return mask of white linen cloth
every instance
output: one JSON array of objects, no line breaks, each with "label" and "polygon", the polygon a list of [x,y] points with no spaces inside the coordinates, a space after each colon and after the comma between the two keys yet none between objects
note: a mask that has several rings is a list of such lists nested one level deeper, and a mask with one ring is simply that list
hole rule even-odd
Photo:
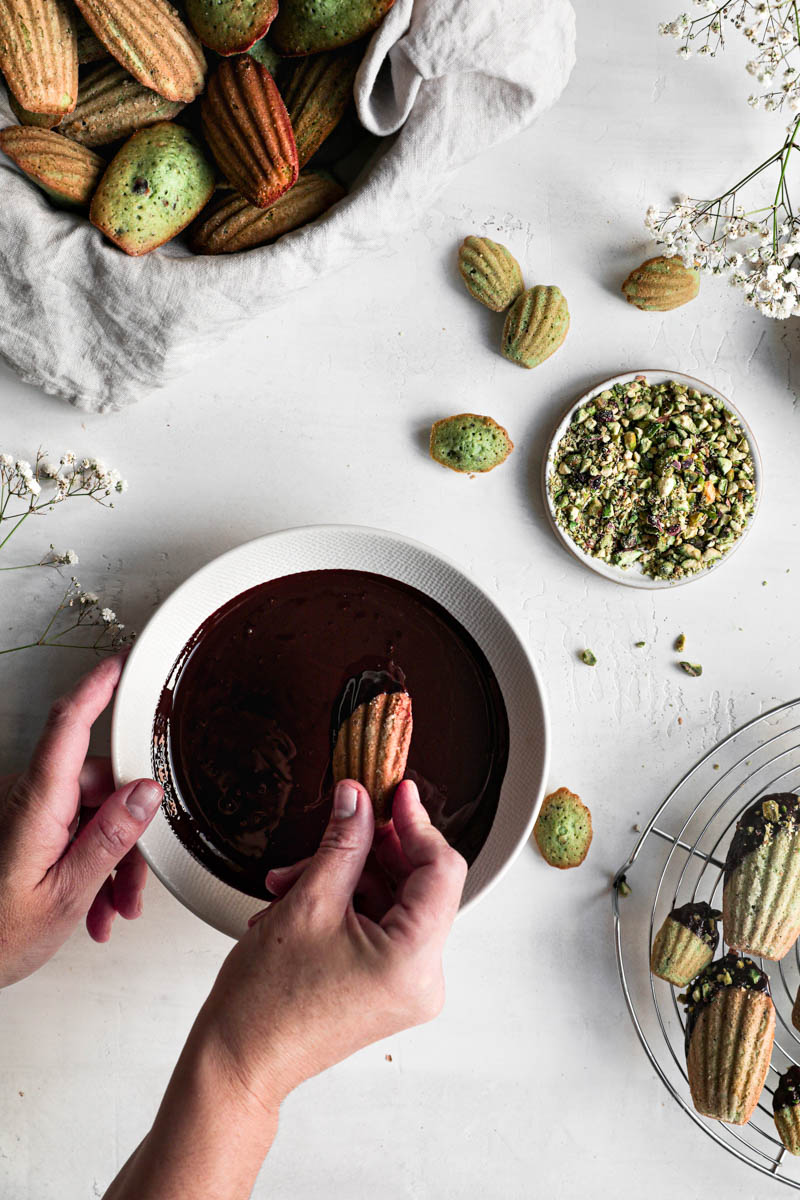
[{"label": "white linen cloth", "polygon": [[[0,355],[22,378],[89,411],[104,412],[122,408],[177,375],[223,341],[231,328],[285,301],[294,291],[380,247],[414,224],[456,167],[527,126],[559,97],[574,63],[574,14],[568,0],[397,0],[372,40],[356,81],[355,94],[359,117],[367,129],[379,135],[398,134],[348,195],[314,225],[285,236],[272,245],[230,256],[194,257],[173,243],[140,259],[129,258],[105,240],[82,216],[58,210],[1,155],[0,159]],[[0,126],[14,121],[4,95],[0,90]]]}]

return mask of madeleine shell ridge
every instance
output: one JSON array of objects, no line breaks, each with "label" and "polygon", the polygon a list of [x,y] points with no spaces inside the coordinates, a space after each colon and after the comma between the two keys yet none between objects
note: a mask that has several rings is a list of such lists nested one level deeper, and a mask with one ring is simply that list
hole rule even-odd
[{"label": "madeleine shell ridge", "polygon": [[74,141],[90,147],[104,145],[128,137],[139,128],[175,117],[185,107],[182,101],[170,101],[138,82],[114,60],[98,65],[81,80],[76,108],[62,121],[59,131]]},{"label": "madeleine shell ridge", "polygon": [[342,186],[328,176],[309,171],[301,172],[295,185],[267,209],[254,206],[237,193],[220,195],[200,216],[191,233],[190,246],[198,254],[222,254],[238,252],[263,245],[316,219],[346,194]]},{"label": "madeleine shell ridge", "polygon": [[114,58],[140,83],[170,100],[189,103],[203,90],[206,73],[206,62],[200,43],[167,0],[74,0],[91,30]]},{"label": "madeleine shell ridge", "polygon": [[537,367],[558,350],[566,338],[570,322],[570,317],[566,300],[558,287],[550,285],[538,285],[522,293],[514,302],[507,314],[502,337],[501,350],[503,356],[520,366],[530,369]]},{"label": "madeleine shell ridge", "polygon": [[294,68],[288,83],[282,91],[294,132],[300,167],[304,166],[341,120],[352,97],[354,81],[361,58],[360,48],[348,47],[341,51],[333,51],[300,60]]},{"label": "madeleine shell ridge", "polygon": [[283,101],[270,73],[249,54],[233,58],[224,59],[211,78],[201,105],[202,126],[207,143],[220,169],[233,187],[252,204],[260,208],[268,208],[296,182],[299,172],[297,149],[290,120]]},{"label": "madeleine shell ridge", "polygon": [[382,693],[357,708],[339,728],[333,754],[333,772],[334,784],[349,777],[362,784],[370,795],[377,823],[385,823],[390,820],[394,790],[404,777],[413,729],[411,697],[406,692]]},{"label": "madeleine shell ridge", "polygon": [[474,298],[491,310],[497,312],[505,311],[525,289],[521,269],[518,262],[506,247],[487,238],[471,235],[464,239],[458,253],[458,269],[467,289]]},{"label": "madeleine shell ridge", "polygon": [[105,161],[89,149],[77,145],[61,135],[50,130],[24,126],[10,126],[0,131],[0,149],[30,178],[55,199],[67,204],[87,207],[106,166]]},{"label": "madeleine shell ridge", "polygon": [[0,0],[0,67],[9,89],[22,108],[33,114],[64,114],[75,106],[78,88],[78,62],[75,26],[66,0]]},{"label": "madeleine shell ridge", "polygon": [[668,311],[688,303],[698,295],[700,284],[700,274],[696,268],[687,268],[679,257],[658,256],[647,260],[631,272],[622,284],[622,291],[628,302],[643,311]]},{"label": "madeleine shell ridge", "polygon": [[749,1120],[759,1100],[770,1064],[775,1028],[775,1009],[770,995],[739,987],[728,987],[719,992],[699,1014],[691,1034],[687,1054],[687,1070],[693,1104],[698,1113],[730,1124],[743,1125]]}]

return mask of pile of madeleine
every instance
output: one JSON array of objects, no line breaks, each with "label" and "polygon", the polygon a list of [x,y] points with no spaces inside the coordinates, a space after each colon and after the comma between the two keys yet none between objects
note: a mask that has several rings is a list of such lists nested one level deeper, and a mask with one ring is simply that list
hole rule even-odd
[{"label": "pile of madeleine", "polygon": [[346,194],[322,147],[334,130],[347,130],[335,152],[345,158],[366,135],[352,115],[353,86],[369,34],[381,21],[394,0],[186,0],[182,12],[162,0],[0,0],[0,65],[18,123],[0,131],[0,149],[55,202],[86,211],[92,224],[128,255],[142,256],[188,229],[188,245],[199,254],[231,253],[262,245],[317,218]]}]

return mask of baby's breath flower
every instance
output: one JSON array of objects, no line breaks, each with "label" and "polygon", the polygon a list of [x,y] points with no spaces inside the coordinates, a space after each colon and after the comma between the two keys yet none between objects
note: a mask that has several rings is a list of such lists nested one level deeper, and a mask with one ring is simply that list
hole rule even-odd
[{"label": "baby's breath flower", "polygon": [[54,565],[75,565],[79,562],[79,558],[77,554],[74,550],[70,549],[61,552],[55,551],[54,547],[51,545],[50,549],[51,553],[49,561]]},{"label": "baby's breath flower", "polygon": [[[716,0],[695,0],[695,15],[683,13],[673,20],[660,23],[658,28],[660,35],[674,37],[681,42],[677,53],[683,58],[690,58],[693,50],[705,57],[712,56],[725,45],[725,28],[732,28],[741,34],[750,48],[750,56],[745,65],[746,72],[762,86],[762,94],[750,96],[748,102],[752,108],[775,112],[785,105],[794,111],[800,101],[792,82],[800,67],[800,43],[797,26],[797,10],[793,0],[739,0],[735,3],[721,3]],[[778,74],[784,82],[776,84]]]}]

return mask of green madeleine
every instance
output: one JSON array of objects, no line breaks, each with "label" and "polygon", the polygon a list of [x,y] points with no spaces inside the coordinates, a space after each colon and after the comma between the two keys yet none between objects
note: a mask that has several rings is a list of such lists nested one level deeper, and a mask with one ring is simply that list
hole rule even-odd
[{"label": "green madeleine", "polygon": [[302,56],[338,47],[355,41],[375,28],[392,6],[393,0],[281,0],[278,15],[271,29],[271,41],[281,55]]},{"label": "green madeleine", "polygon": [[460,473],[477,473],[490,471],[506,459],[513,449],[513,444],[506,430],[490,417],[464,413],[437,421],[432,428],[430,442],[430,454],[440,464]]},{"label": "green madeleine", "polygon": [[225,55],[246,51],[262,38],[274,19],[277,11],[277,0],[187,0],[186,11],[193,28],[204,44],[218,53]]},{"label": "green madeleine", "polygon": [[505,311],[525,289],[519,264],[506,247],[487,238],[472,235],[465,238],[458,252],[458,269],[467,288],[472,296],[491,310],[497,312]]},{"label": "green madeleine", "polygon": [[214,189],[215,179],[214,172],[193,133],[181,126],[166,121],[138,131],[121,148],[108,167],[93,198],[90,213],[91,222],[128,254],[135,256],[145,254],[177,235],[195,218],[208,201]]},{"label": "green madeleine", "polygon": [[520,294],[508,312],[504,327],[501,349],[503,356],[520,366],[530,369],[540,365],[560,347],[566,337],[570,321],[570,317],[566,300],[558,287],[539,285]]},{"label": "green madeleine", "polygon": [[564,787],[545,798],[534,828],[535,839],[540,851],[548,864],[560,869],[567,869],[579,866],[585,858],[592,841],[593,831],[590,811],[582,802],[579,797]]}]

